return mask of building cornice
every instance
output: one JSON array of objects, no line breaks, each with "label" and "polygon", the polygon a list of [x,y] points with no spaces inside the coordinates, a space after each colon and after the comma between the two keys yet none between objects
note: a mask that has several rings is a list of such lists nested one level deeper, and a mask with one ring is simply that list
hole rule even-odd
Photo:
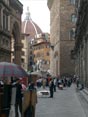
[{"label": "building cornice", "polygon": [[52,6],[54,0],[47,0],[47,5],[50,10]]},{"label": "building cornice", "polygon": [[7,5],[3,0],[1,1],[0,2],[1,3],[10,11],[11,10],[9,6],[10,5]]},{"label": "building cornice", "polygon": [[11,7],[17,9],[15,10],[19,10],[22,14],[23,10],[23,4],[18,0],[10,0],[10,5]]}]

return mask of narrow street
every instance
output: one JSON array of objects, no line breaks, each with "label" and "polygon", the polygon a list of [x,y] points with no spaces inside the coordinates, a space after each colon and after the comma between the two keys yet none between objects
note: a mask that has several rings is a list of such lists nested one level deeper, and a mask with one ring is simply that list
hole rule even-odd
[{"label": "narrow street", "polygon": [[79,99],[78,93],[77,93],[74,85],[73,84],[70,88],[66,88],[63,90],[58,90],[57,88],[57,92],[54,93],[54,97],[53,99],[51,98],[38,98],[38,103],[36,107],[36,117],[87,117],[83,107],[81,103],[79,102],[82,101],[82,98]]}]

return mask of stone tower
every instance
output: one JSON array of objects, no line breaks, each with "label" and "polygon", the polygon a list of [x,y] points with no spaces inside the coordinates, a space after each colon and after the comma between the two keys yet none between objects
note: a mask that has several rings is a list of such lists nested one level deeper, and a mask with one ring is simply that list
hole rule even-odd
[{"label": "stone tower", "polygon": [[76,19],[75,12],[75,0],[72,1],[68,0],[48,0],[48,6],[50,10],[50,37],[51,45],[55,46],[53,47],[55,48],[51,49],[51,61],[52,61],[50,66],[51,72],[53,75],[57,76],[61,76],[65,75],[66,76],[75,74],[74,73],[74,68],[75,64],[73,59],[71,57],[71,50],[73,50],[74,46],[75,26]]}]

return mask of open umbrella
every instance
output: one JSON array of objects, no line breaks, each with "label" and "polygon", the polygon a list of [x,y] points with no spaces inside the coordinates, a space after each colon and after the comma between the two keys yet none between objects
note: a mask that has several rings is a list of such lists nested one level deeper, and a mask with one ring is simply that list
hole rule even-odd
[{"label": "open umbrella", "polygon": [[42,77],[42,75],[41,71],[36,71],[29,73],[32,75],[36,75]]},{"label": "open umbrella", "polygon": [[27,77],[28,75],[26,71],[20,66],[16,64],[7,62],[0,62],[0,78],[2,78],[2,79],[6,77],[19,77],[17,78],[23,77]]}]

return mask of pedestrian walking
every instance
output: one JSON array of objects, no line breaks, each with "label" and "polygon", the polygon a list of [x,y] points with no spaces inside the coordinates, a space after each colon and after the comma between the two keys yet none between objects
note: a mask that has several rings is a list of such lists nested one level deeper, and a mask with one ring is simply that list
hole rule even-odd
[{"label": "pedestrian walking", "polygon": [[54,92],[56,92],[56,87],[57,81],[55,77],[53,81],[54,83]]},{"label": "pedestrian walking", "polygon": [[1,80],[0,82],[0,92],[3,92],[3,88],[4,84]]},{"label": "pedestrian walking", "polygon": [[46,80],[47,79],[43,78],[42,83],[43,89],[45,89],[46,85]]},{"label": "pedestrian walking", "polygon": [[[23,113],[23,117],[35,117],[35,108],[36,108],[36,103],[37,103],[37,91],[33,82],[29,84],[29,86],[28,86],[28,97],[27,100],[28,100],[27,108],[25,109],[25,112]],[[27,98],[24,96],[24,100],[23,101],[24,103],[26,103],[25,98]],[[24,94],[25,95],[25,94]],[[29,99],[28,98],[29,98]],[[24,110],[24,109],[23,110]]]},{"label": "pedestrian walking", "polygon": [[11,104],[10,106],[11,102],[11,90],[12,92],[11,80],[8,78],[4,80],[3,91],[3,112],[1,113],[3,113],[7,116],[5,117],[9,117],[10,108]]},{"label": "pedestrian walking", "polygon": [[77,76],[76,83],[78,89],[79,87],[79,83],[80,85],[79,79]]},{"label": "pedestrian walking", "polygon": [[50,98],[53,98],[54,90],[54,83],[52,79],[49,84],[50,96]]},{"label": "pedestrian walking", "polygon": [[19,79],[16,79],[16,85],[15,83],[16,91],[16,95],[15,108],[15,117],[19,117],[19,116],[18,107],[21,115],[22,115],[22,86],[19,81]]}]

